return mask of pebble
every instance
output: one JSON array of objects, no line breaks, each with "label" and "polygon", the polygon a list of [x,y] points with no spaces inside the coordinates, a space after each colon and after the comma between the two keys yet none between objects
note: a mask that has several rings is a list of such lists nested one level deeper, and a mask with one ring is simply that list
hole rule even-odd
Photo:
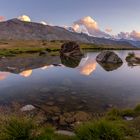
[{"label": "pebble", "polygon": [[35,109],[36,108],[32,105],[26,105],[24,106],[20,109],[22,112],[28,111],[31,111]]},{"label": "pebble", "polygon": [[57,116],[55,116],[53,117],[52,118],[53,121],[58,121],[59,119],[59,117]]},{"label": "pebble", "polygon": [[50,91],[50,89],[48,88],[43,88],[39,90],[41,91],[39,92],[46,93]]},{"label": "pebble", "polygon": [[54,102],[50,101],[51,102],[47,102],[47,105],[52,106],[54,105]]},{"label": "pebble", "polygon": [[78,94],[74,91],[70,93],[73,95]]},{"label": "pebble", "polygon": [[63,97],[59,97],[58,100],[60,102],[65,102],[65,98]]},{"label": "pebble", "polygon": [[7,67],[7,69],[12,70],[16,70],[16,68],[12,67]]},{"label": "pebble", "polygon": [[75,136],[75,133],[70,131],[63,130],[59,130],[54,132],[56,133],[54,134],[59,134],[69,136]]},{"label": "pebble", "polygon": [[80,101],[83,103],[87,103],[87,101],[85,100]]},{"label": "pebble", "polygon": [[125,116],[124,115],[124,119],[128,121],[132,121],[134,118],[135,117]]}]

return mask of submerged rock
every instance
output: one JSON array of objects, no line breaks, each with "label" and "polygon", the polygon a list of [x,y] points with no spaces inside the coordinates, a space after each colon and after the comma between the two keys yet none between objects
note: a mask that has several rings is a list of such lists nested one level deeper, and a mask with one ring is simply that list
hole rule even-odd
[{"label": "submerged rock", "polygon": [[80,48],[80,46],[75,42],[66,42],[68,43],[64,43],[61,47],[60,54],[66,56],[81,56],[82,54]]},{"label": "submerged rock", "polygon": [[61,113],[60,107],[59,109],[57,106],[51,106],[47,105],[47,106],[44,105],[40,108],[45,111],[45,112],[50,114]]},{"label": "submerged rock", "polygon": [[78,111],[77,113],[76,111],[76,115],[75,113],[74,117],[77,122],[80,121],[82,122],[87,121],[91,119],[91,116],[87,113],[82,111]]},{"label": "submerged rock", "polygon": [[49,92],[51,90],[49,88],[45,87],[41,89],[40,88],[40,92],[45,93]]},{"label": "submerged rock", "polygon": [[54,102],[53,101],[49,101],[48,103],[47,101],[47,105],[52,106],[54,105]]},{"label": "submerged rock", "polygon": [[91,115],[85,112],[81,111],[76,111],[78,112],[74,112],[64,113],[64,114],[60,116],[59,124],[62,126],[68,126],[72,124],[76,124],[78,122],[82,122],[89,121],[91,119]]},{"label": "submerged rock", "polygon": [[65,102],[65,97],[61,96],[63,97],[59,97],[57,100],[60,102]]},{"label": "submerged rock", "polygon": [[32,105],[26,105],[24,106],[20,109],[22,112],[28,111],[31,111],[35,109],[36,108]]},{"label": "submerged rock", "polygon": [[102,51],[96,58],[97,62],[104,63],[109,63],[114,64],[123,63],[123,62],[119,56],[115,53],[111,51]]}]

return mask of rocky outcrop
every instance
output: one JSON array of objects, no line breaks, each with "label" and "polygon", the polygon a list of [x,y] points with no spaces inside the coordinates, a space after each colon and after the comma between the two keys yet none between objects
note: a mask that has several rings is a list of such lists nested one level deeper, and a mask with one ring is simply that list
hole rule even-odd
[{"label": "rocky outcrop", "polygon": [[75,42],[66,42],[68,43],[64,43],[61,47],[60,54],[66,56],[82,56],[82,51],[81,53],[80,46]]},{"label": "rocky outcrop", "polygon": [[96,57],[96,61],[100,63],[107,63],[114,64],[123,63],[123,62],[119,56],[115,53],[111,51],[103,51]]}]

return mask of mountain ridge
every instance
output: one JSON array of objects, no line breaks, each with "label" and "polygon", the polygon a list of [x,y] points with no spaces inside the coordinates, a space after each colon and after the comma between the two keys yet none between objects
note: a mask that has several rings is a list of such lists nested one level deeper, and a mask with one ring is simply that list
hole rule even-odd
[{"label": "mountain ridge", "polygon": [[0,39],[13,40],[47,40],[49,41],[54,40],[58,40],[75,41],[84,43],[88,43],[102,45],[119,45],[128,47],[132,47],[135,46],[130,43],[130,42],[119,40],[114,40],[103,38],[99,38],[87,35],[88,34],[72,32],[62,27],[56,26],[44,25],[39,23],[31,22],[26,22],[15,18],[16,19],[7,20],[9,21],[0,22]]}]

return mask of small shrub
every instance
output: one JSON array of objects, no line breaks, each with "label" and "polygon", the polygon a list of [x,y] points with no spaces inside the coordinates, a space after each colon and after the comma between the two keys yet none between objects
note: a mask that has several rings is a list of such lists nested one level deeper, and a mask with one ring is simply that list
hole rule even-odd
[{"label": "small shrub", "polygon": [[140,134],[140,117],[138,117],[132,122],[134,123],[132,123],[134,128],[136,128],[139,132]]},{"label": "small shrub", "polygon": [[131,116],[131,117],[135,116],[135,114],[134,110],[130,109],[126,109],[121,111],[122,116]]},{"label": "small shrub", "polygon": [[45,135],[41,135],[39,136],[34,138],[33,140],[54,140],[54,135],[50,134],[43,134]]},{"label": "small shrub", "polygon": [[140,113],[140,104],[138,105],[134,108],[134,111],[137,112],[135,113],[139,115]]},{"label": "small shrub", "polygon": [[107,111],[106,118],[106,119],[111,120],[116,120],[121,119],[121,115],[122,115],[120,110],[116,108],[111,109],[108,113]]},{"label": "small shrub", "polygon": [[119,109],[115,108],[114,108],[110,110],[107,114],[111,116],[120,116],[121,115],[121,111]]},{"label": "small shrub", "polygon": [[68,136],[64,135],[56,134],[54,132],[55,129],[52,127],[50,127],[46,126],[48,127],[43,127],[40,133],[37,137],[35,135],[33,140],[76,140],[78,139],[74,136]]},{"label": "small shrub", "polygon": [[31,138],[31,134],[34,127],[34,126],[31,120],[30,120],[26,118],[21,118],[11,117],[10,119],[6,120],[5,124],[3,124],[4,126],[2,130],[1,131],[1,135],[3,136],[3,140],[30,140]]},{"label": "small shrub", "polygon": [[51,49],[47,48],[46,49],[47,52],[51,52]]},{"label": "small shrub", "polygon": [[36,137],[35,135],[37,134],[35,133],[34,137],[33,135],[34,140],[54,140],[54,136],[55,136],[53,127],[48,127],[50,126],[41,128],[39,133]]},{"label": "small shrub", "polygon": [[76,131],[77,137],[81,140],[122,140],[124,138],[121,128],[116,125],[116,124],[103,120],[95,122],[93,122],[85,124],[82,125],[77,128]]}]

